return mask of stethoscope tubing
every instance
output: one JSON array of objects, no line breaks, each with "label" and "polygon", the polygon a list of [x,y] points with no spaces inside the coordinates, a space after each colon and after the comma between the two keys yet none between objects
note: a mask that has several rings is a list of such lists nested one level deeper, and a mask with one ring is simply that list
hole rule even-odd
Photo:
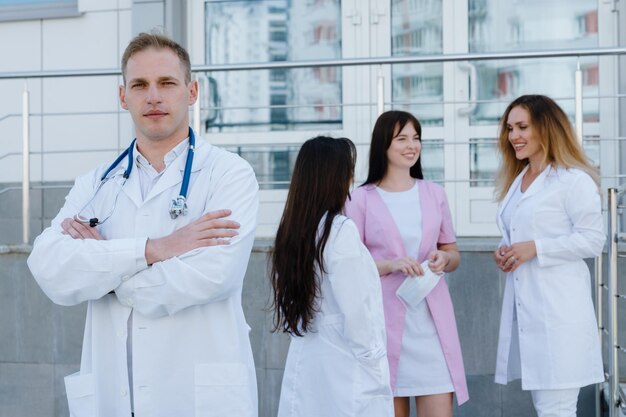
[{"label": "stethoscope tubing", "polygon": [[[98,185],[92,197],[83,207],[76,216],[80,219],[80,214],[95,198],[101,187],[113,177],[107,177],[121,162],[124,158],[128,157],[127,166],[123,174],[123,181],[115,198],[113,206],[110,213],[101,221],[96,218],[89,219],[89,225],[94,228],[96,224],[101,224],[111,216],[116,206],[119,193],[129,177],[134,164],[133,159],[134,148],[136,141],[136,137],[131,143],[129,147],[123,151],[107,169],[101,177]],[[186,201],[195,151],[195,136],[193,131],[190,126],[189,131],[189,145],[181,187],[178,198],[184,205],[184,210],[179,211],[180,214],[186,215]],[[178,214],[172,214],[172,207],[170,211],[172,218],[176,218]]]}]

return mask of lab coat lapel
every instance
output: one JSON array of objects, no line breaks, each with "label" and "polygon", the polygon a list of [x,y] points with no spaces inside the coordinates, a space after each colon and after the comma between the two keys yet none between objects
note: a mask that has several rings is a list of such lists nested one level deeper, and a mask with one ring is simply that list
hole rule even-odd
[{"label": "lab coat lapel", "polygon": [[[140,207],[142,205],[143,201],[140,184],[139,181],[139,177],[136,171],[138,166],[134,165],[132,169],[130,174],[123,187],[122,190],[130,200],[134,203],[136,207]],[[135,162],[133,159],[133,165]]]},{"label": "lab coat lapel", "polygon": [[368,192],[370,196],[369,202],[372,206],[372,212],[377,213],[377,215],[371,217],[382,224],[382,228],[387,234],[386,239],[387,247],[389,247],[393,253],[401,257],[407,256],[405,248],[398,228],[388,208],[382,199],[375,186],[368,186]]},{"label": "lab coat lapel", "polygon": [[428,186],[424,181],[417,180],[418,184],[418,191],[419,195],[422,224],[422,235],[417,256],[418,261],[427,259],[428,257],[432,242],[437,242],[439,236],[432,236],[433,229],[426,226],[433,224],[434,219],[432,218],[438,213],[439,209],[437,206],[438,203],[429,191]]},{"label": "lab coat lapel", "polygon": [[[176,191],[176,196],[178,196],[180,189],[180,185],[183,181],[185,165],[187,159],[188,151],[187,149],[177,157],[165,171],[162,176],[145,198],[144,203],[156,197],[165,191],[174,187],[179,187]],[[202,164],[198,161],[204,160],[202,156],[206,149],[202,140],[196,136],[196,143],[194,156],[191,171],[193,173],[199,170]],[[188,193],[188,195],[191,187],[190,183]]]},{"label": "lab coat lapel", "polygon": [[546,178],[553,169],[551,166],[547,166],[541,173],[531,184],[528,188],[523,194],[520,202],[531,197],[538,192],[544,187]]},{"label": "lab coat lapel", "polygon": [[502,214],[504,209],[513,195],[515,190],[519,187],[522,180],[524,174],[528,170],[529,166],[527,165],[522,171],[515,179],[509,188],[507,193],[505,197],[500,204],[498,209],[497,216],[497,223],[506,244],[510,244],[510,237],[507,229],[504,225],[502,218]]},{"label": "lab coat lapel", "polygon": [[166,168],[161,177],[156,183],[152,189],[145,198],[144,203],[145,203],[172,187],[176,186],[182,182],[184,171],[184,166],[187,156],[187,152],[184,152],[173,161],[170,166]]}]

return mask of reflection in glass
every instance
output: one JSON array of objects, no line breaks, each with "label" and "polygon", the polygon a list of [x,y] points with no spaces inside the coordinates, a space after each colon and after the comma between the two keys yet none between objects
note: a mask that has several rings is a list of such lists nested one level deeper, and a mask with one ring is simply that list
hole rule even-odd
[{"label": "reflection in glass", "polygon": [[496,139],[492,138],[484,138],[476,139],[472,138],[470,142],[470,187],[488,187],[493,186],[500,160],[497,146]]},{"label": "reflection in glass", "polygon": [[[482,52],[589,48],[598,46],[598,2],[594,0],[563,0],[523,2],[519,0],[468,0],[469,20],[469,52]],[[477,99],[481,101],[471,117],[471,124],[495,124],[508,103],[519,95],[536,93],[548,95],[556,99],[566,112],[573,118],[574,104],[575,72],[578,60],[574,58],[562,59],[510,60],[474,62],[478,73]],[[583,101],[584,120],[588,122],[598,121],[598,102],[597,98],[598,92],[598,59],[591,57],[579,59],[583,76],[583,97],[592,97]]]},{"label": "reflection in glass", "polygon": [[[325,59],[341,58],[341,25],[340,0],[291,1],[287,0],[235,0],[231,1],[207,0],[205,4],[206,38],[206,64],[222,64]],[[318,129],[330,130],[342,127],[341,69],[336,67],[328,68],[318,68],[217,72],[208,75],[215,89],[213,100],[203,104],[204,109],[217,106],[214,117],[206,117],[206,129],[213,132]]]},{"label": "reflection in glass", "polygon": [[444,153],[443,142],[440,138],[435,140],[426,140],[422,141],[421,161],[423,173],[425,178],[436,182],[443,183],[444,177]]},{"label": "reflection in glass", "polygon": [[[393,0],[391,4],[391,50],[393,56],[439,54],[443,52],[442,5],[442,0]],[[393,108],[411,112],[417,117],[423,125],[442,125],[443,121],[443,66],[439,63],[427,64],[398,64],[392,66],[392,96]]]},{"label": "reflection in glass", "polygon": [[288,189],[295,161],[301,145],[288,145],[256,146],[252,145],[240,146],[225,146],[224,148],[232,152],[237,154],[249,162],[255,172],[260,189]]}]

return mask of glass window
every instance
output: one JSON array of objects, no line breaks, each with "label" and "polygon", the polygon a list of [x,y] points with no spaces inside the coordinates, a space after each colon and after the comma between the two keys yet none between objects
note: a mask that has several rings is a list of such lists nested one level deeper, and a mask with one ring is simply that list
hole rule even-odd
[{"label": "glass window", "polygon": [[496,139],[492,138],[482,138],[478,139],[470,139],[470,187],[489,187],[494,185],[494,181],[499,165],[499,155],[496,151]]},{"label": "glass window", "polygon": [[39,19],[79,16],[77,0],[0,0],[0,21],[9,21]]},{"label": "glass window", "polygon": [[[341,57],[341,5],[339,0],[311,1],[267,0],[207,0],[205,4],[206,64],[258,63],[276,61],[292,61],[326,59],[336,59]],[[275,130],[330,130],[342,128],[342,84],[340,68],[325,68],[283,69],[219,72],[209,73],[213,98],[209,106],[215,108],[214,116],[204,121],[208,132],[270,131]]]},{"label": "glass window", "polygon": [[[519,0],[468,0],[469,22],[468,36],[470,53],[552,49],[593,48],[598,46],[598,2],[594,0],[556,0],[548,2],[539,1],[523,2]],[[575,58],[561,59],[499,60],[475,62],[478,74],[477,108],[471,116],[471,124],[493,124],[497,122],[507,104],[519,95],[537,93],[549,95],[557,100],[570,117],[574,116],[574,100],[575,72],[578,62]],[[585,121],[598,121],[598,58],[580,58],[580,63],[583,74],[583,109]]]},{"label": "glass window", "polygon": [[252,145],[242,146],[226,146],[224,148],[239,155],[250,163],[256,174],[260,189],[287,189],[299,150],[301,145],[289,145],[257,146]]},{"label": "glass window", "polygon": [[443,183],[444,177],[444,153],[443,140],[439,139],[423,140],[422,145],[421,158],[422,168],[425,179]]},{"label": "glass window", "polygon": [[[443,53],[442,4],[442,0],[393,0],[391,6],[391,50],[393,56],[439,54]],[[439,62],[429,64],[397,64],[392,66],[392,96],[393,108],[409,111],[417,117],[423,125],[443,125],[443,66]]]}]

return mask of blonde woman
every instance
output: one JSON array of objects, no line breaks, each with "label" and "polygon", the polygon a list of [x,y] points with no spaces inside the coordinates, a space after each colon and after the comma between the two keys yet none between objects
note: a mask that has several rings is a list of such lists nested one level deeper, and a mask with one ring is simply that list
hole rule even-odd
[{"label": "blonde woman", "polygon": [[531,391],[534,407],[539,417],[575,417],[578,394],[581,387],[603,381],[603,370],[595,314],[591,297],[590,273],[583,259],[601,255],[605,239],[597,174],[588,161],[563,110],[550,98],[540,95],[524,95],[512,102],[505,111],[500,124],[499,144],[502,160],[496,188],[496,196],[500,204],[497,219],[503,238],[494,256],[497,266],[507,274],[501,318],[495,381],[502,384],[521,378],[522,389]]}]

